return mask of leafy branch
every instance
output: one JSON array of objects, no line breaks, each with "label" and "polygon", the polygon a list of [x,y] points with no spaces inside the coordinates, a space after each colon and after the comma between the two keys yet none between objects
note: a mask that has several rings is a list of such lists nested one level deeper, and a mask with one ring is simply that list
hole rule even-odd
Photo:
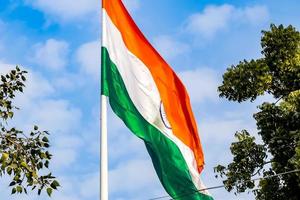
[{"label": "leafy branch", "polygon": [[41,171],[46,168],[49,168],[50,161],[52,156],[48,150],[50,146],[48,137],[49,133],[46,131],[39,130],[38,126],[34,126],[32,131],[27,134],[22,131],[15,128],[7,128],[8,120],[12,119],[14,115],[14,110],[18,108],[12,104],[12,102],[17,92],[22,92],[25,86],[26,76],[25,78],[26,71],[21,71],[17,65],[16,69],[12,70],[7,75],[1,75],[0,90],[0,176],[7,175],[11,176],[12,179],[9,185],[12,189],[12,194],[25,192],[27,194],[29,189],[33,190],[37,189],[38,194],[40,195],[43,189],[46,189],[47,195],[51,196],[53,189],[57,189],[60,185],[51,172],[42,175]]}]

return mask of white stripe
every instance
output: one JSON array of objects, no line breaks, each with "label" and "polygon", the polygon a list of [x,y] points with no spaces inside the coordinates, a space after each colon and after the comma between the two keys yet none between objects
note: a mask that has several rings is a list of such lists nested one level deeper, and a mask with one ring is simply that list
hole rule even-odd
[{"label": "white stripe", "polygon": [[107,48],[111,61],[117,66],[118,70],[121,75],[129,95],[136,108],[144,118],[145,120],[154,126],[167,137],[173,141],[179,148],[186,162],[195,186],[199,189],[205,188],[201,182],[200,177],[193,151],[174,135],[171,130],[166,127],[163,122],[159,112],[161,101],[160,94],[149,70],[144,63],[128,50],[123,40],[120,32],[111,20],[104,9],[102,9],[103,13],[103,22],[105,23],[103,27],[103,46]]}]

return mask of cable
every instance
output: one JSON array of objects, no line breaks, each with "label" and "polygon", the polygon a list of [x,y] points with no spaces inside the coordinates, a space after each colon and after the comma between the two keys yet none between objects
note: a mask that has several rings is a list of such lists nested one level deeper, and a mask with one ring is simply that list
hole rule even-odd
[{"label": "cable", "polygon": [[[201,190],[196,190],[192,192],[186,193],[184,193],[178,196],[173,199],[172,198],[168,200],[180,199],[179,198],[191,195],[195,193],[200,192],[205,190],[209,190],[222,188],[226,186],[224,185],[220,185],[218,186],[211,187],[200,189]],[[264,179],[267,179],[283,175],[294,173],[300,172],[300,169],[295,169],[297,170],[294,170],[286,172],[279,173],[277,174],[264,177],[252,179],[249,181],[256,181]],[[170,198],[170,196],[168,195],[164,196],[148,199],[151,200],[157,200],[161,199]]]}]

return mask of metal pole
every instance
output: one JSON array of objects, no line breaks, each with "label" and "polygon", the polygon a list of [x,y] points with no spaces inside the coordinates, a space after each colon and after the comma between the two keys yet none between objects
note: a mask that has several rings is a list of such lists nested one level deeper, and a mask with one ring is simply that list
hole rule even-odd
[{"label": "metal pole", "polygon": [[107,97],[103,95],[101,95],[101,125],[100,123],[101,129],[101,136],[100,155],[101,168],[100,171],[100,200],[108,200],[108,157],[107,138]]},{"label": "metal pole", "polygon": [[[100,200],[108,200],[108,155],[107,126],[107,98],[105,95],[101,95],[101,122],[100,124],[101,128],[101,133],[100,156],[100,160],[101,164],[100,169]],[[103,9],[100,10],[102,10],[101,15],[102,27],[102,31],[101,40],[102,38],[101,45],[102,45],[104,38],[103,29],[105,28],[104,25],[104,21],[102,11],[103,13]],[[102,6],[103,8],[104,2],[106,0],[102,0]]]}]

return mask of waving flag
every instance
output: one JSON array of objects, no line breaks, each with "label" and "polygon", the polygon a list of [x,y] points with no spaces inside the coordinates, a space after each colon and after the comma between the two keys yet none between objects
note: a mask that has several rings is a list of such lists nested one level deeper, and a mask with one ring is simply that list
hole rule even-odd
[{"label": "waving flag", "polygon": [[103,0],[103,30],[102,53],[102,80],[101,89],[102,95],[108,96],[110,104],[113,110],[133,133],[144,141],[151,158],[157,174],[162,184],[171,197],[186,200],[210,200],[213,198],[205,191],[198,191],[204,188],[200,179],[200,174],[204,165],[204,157],[198,134],[197,127],[191,108],[189,97],[184,86],[177,76],[171,68],[150,44],[136,25],[120,0]]}]

